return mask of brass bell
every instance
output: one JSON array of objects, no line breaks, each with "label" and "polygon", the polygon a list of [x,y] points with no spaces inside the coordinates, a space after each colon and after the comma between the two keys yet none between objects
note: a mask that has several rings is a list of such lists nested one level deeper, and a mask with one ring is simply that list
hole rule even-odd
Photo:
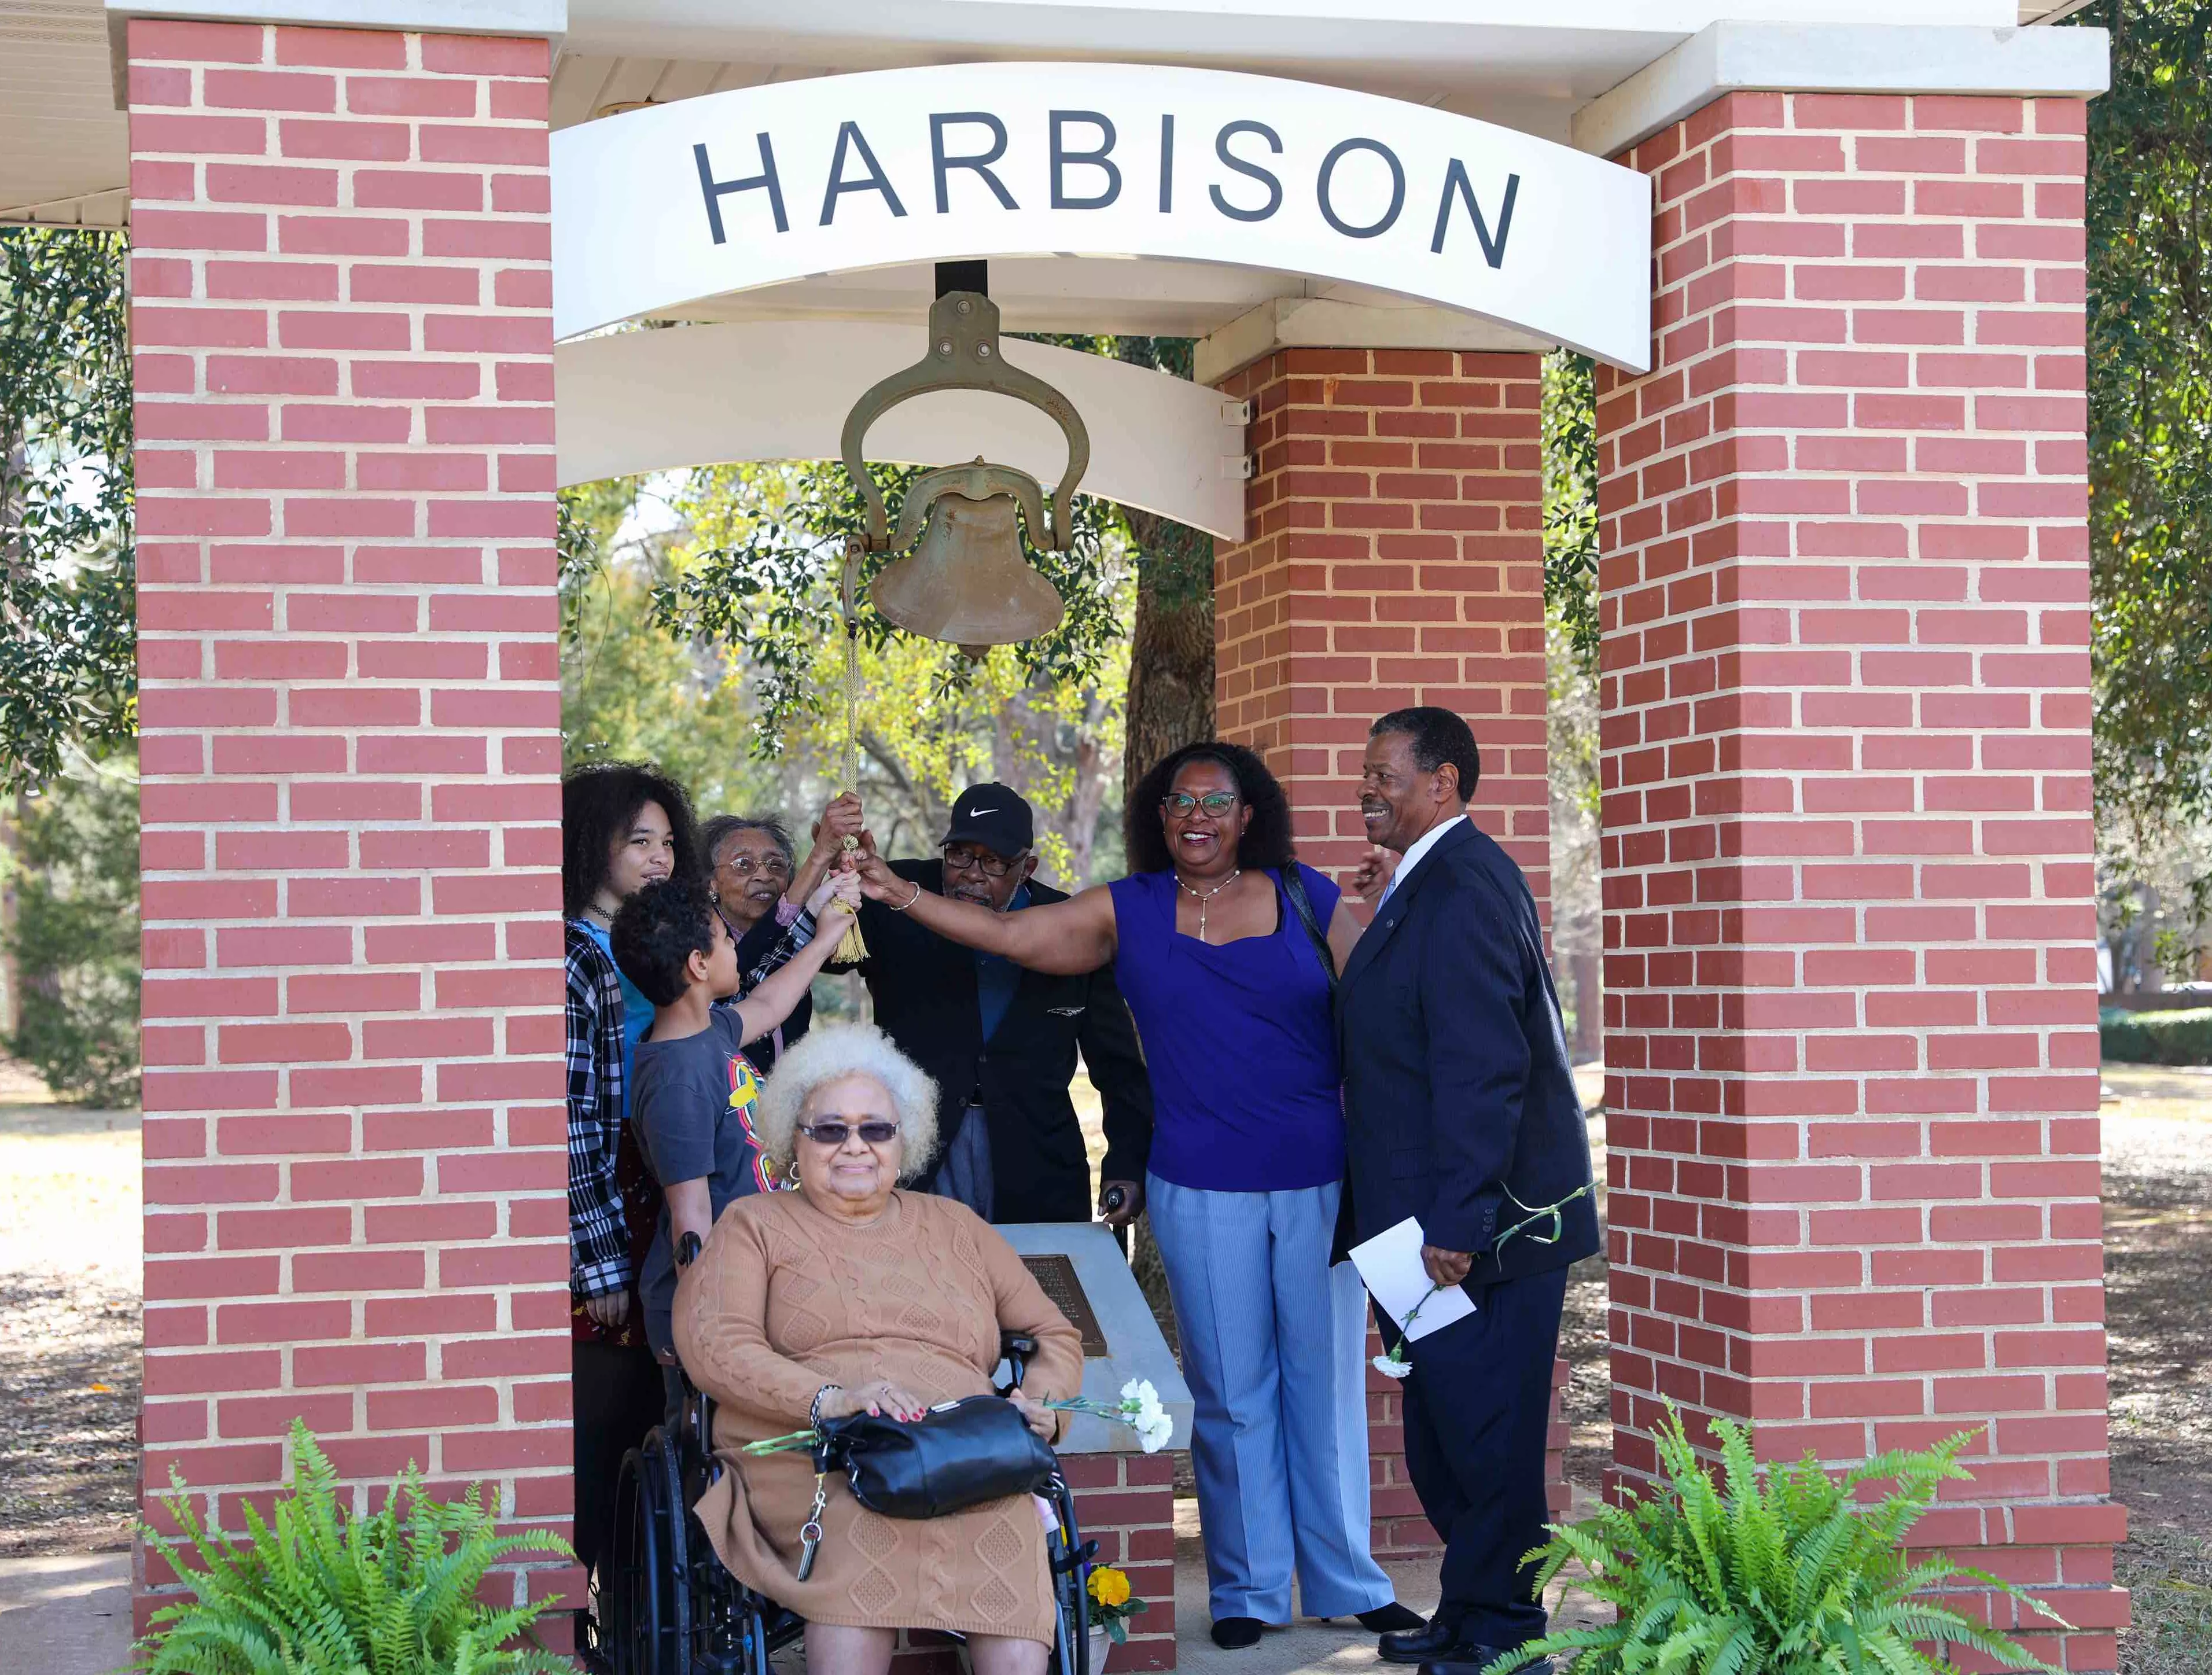
[{"label": "brass bell", "polygon": [[[981,657],[990,645],[1027,642],[1051,631],[1064,619],[1065,605],[1052,584],[1027,562],[1017,519],[1018,511],[1035,548],[1066,552],[1071,547],[1073,497],[1090,458],[1087,429],[1068,398],[1044,381],[1006,362],[999,350],[999,311],[981,292],[954,291],[939,297],[930,311],[932,350],[922,361],[872,385],[847,416],[841,441],[841,456],[866,507],[865,550],[907,554],[887,567],[869,586],[878,613],[903,630],[955,644],[970,658]],[[867,428],[888,408],[924,392],[949,389],[985,390],[1036,405],[1058,423],[1068,445],[1067,464],[1052,494],[1049,524],[1043,490],[1028,473],[982,460],[926,472],[908,489],[894,535],[889,531],[883,496],[864,462],[863,442]]]},{"label": "brass bell", "polygon": [[891,549],[915,549],[890,566],[871,583],[870,594],[879,613],[902,629],[958,645],[965,656],[979,658],[991,645],[1026,642],[1054,630],[1064,617],[1065,606],[1055,588],[1025,560],[1017,525],[1018,506],[1033,530],[1042,528],[1042,493],[1034,479],[1012,468],[988,464],[980,457],[971,464],[933,470],[917,479],[906,495]]}]

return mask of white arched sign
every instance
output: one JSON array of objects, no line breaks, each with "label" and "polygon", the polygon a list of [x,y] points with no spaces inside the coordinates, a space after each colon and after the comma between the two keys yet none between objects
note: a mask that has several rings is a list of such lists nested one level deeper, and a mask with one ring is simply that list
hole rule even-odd
[{"label": "white arched sign", "polygon": [[1504,127],[1419,106],[1308,82],[1189,68],[1058,63],[961,64],[835,76],[746,88],[646,108],[564,130],[552,136],[555,325],[562,338],[703,298],[833,273],[933,259],[1022,255],[1131,256],[1267,269],[1377,288],[1496,320],[1638,372],[1650,366],[1650,185],[1642,174]]}]

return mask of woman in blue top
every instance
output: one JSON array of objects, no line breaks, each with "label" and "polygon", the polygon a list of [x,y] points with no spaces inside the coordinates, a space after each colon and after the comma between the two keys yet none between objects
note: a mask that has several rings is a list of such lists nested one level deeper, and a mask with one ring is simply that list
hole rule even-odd
[{"label": "woman in blue top", "polygon": [[1043,973],[1084,974],[1109,961],[1134,1017],[1151,1072],[1157,1114],[1146,1193],[1171,1290],[1195,1412],[1192,1447],[1209,1575],[1213,1639],[1224,1648],[1254,1645],[1264,1623],[1290,1621],[1293,1573],[1307,1616],[1354,1616],[1376,1632],[1418,1625],[1370,1554],[1364,1393],[1364,1296],[1349,1264],[1333,1277],[1329,1261],[1345,1166],[1345,1135],[1329,972],[1290,891],[1294,878],[1340,968],[1360,932],[1333,883],[1294,861],[1287,798],[1258,756],[1233,744],[1187,746],[1153,768],[1131,796],[1126,818],[1132,876],[1059,903],[1003,915],[918,889],[866,851],[860,863],[865,893],[944,936]]}]

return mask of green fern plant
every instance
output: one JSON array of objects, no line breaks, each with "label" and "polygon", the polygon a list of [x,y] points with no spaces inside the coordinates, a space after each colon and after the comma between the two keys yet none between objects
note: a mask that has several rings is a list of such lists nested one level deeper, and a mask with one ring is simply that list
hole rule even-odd
[{"label": "green fern plant", "polygon": [[293,1466],[289,1492],[278,1499],[268,1520],[248,1505],[245,1542],[209,1530],[191,1506],[183,1479],[173,1466],[166,1504],[183,1534],[173,1541],[147,1527],[143,1537],[192,1591],[192,1598],[156,1610],[132,1667],[152,1675],[574,1675],[570,1663],[535,1647],[513,1650],[508,1642],[531,1633],[550,1600],[499,1611],[477,1599],[478,1590],[494,1563],[520,1552],[573,1556],[567,1544],[548,1531],[499,1536],[480,1486],[453,1504],[429,1498],[411,1465],[377,1514],[349,1517],[339,1506],[335,1471],[304,1424],[295,1421],[291,1435]]},{"label": "green fern plant", "polygon": [[[1540,1563],[1540,1587],[1575,1560],[1589,1573],[1580,1587],[1616,1608],[1614,1623],[1557,1633],[1494,1659],[1483,1675],[1500,1675],[1555,1654],[1569,1654],[1568,1675],[1929,1675],[1955,1669],[1949,1649],[1967,1647],[2007,1668],[2061,1675],[2012,1640],[1928,1598],[1929,1591],[1962,1579],[2031,1608],[2062,1629],[2072,1626],[2009,1582],[1936,1554],[1908,1564],[1902,1548],[1905,1533],[1931,1507],[1941,1483],[1972,1476],[1955,1458],[1977,1433],[1965,1432],[1927,1450],[1891,1452],[1832,1477],[1810,1453],[1796,1464],[1757,1468],[1749,1431],[1723,1417],[1711,1422],[1721,1445],[1722,1482],[1708,1477],[1672,1408],[1656,1436],[1663,1481],[1657,1491],[1572,1525],[1552,1526],[1553,1539],[1527,1557]],[[1853,1492],[1863,1484],[1885,1480],[1895,1485],[1878,1503],[1861,1504]]]}]

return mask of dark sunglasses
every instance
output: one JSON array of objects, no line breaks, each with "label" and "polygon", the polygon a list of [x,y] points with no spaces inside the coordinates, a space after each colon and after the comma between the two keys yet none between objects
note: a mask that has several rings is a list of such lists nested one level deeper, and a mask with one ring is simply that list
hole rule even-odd
[{"label": "dark sunglasses", "polygon": [[896,1122],[878,1120],[865,1120],[854,1125],[842,1120],[824,1120],[810,1126],[800,1126],[799,1132],[815,1143],[831,1148],[843,1147],[856,1128],[861,1141],[871,1145],[884,1145],[898,1138],[899,1130]]}]

